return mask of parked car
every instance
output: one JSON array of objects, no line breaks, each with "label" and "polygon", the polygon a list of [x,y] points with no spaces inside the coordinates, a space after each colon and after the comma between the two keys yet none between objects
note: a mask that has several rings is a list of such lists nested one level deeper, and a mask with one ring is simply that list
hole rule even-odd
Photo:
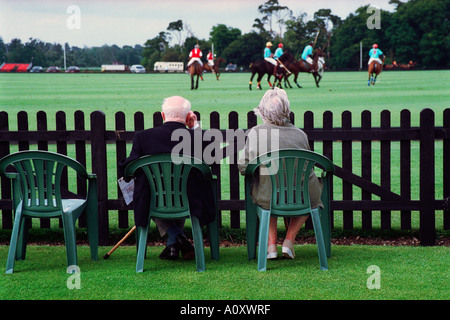
[{"label": "parked car", "polygon": [[232,72],[236,71],[237,67],[237,65],[235,64],[228,64],[225,69],[225,71],[232,71]]},{"label": "parked car", "polygon": [[145,68],[141,65],[133,65],[130,69],[131,73],[146,73],[146,72]]},{"label": "parked car", "polygon": [[39,73],[44,71],[44,69],[40,66],[35,66],[29,71],[32,73]]},{"label": "parked car", "polygon": [[47,68],[46,72],[49,73],[59,73],[60,71],[60,69],[58,67],[52,66],[48,68]]},{"label": "parked car", "polygon": [[66,73],[76,73],[80,72],[80,69],[76,66],[70,66],[66,71]]}]

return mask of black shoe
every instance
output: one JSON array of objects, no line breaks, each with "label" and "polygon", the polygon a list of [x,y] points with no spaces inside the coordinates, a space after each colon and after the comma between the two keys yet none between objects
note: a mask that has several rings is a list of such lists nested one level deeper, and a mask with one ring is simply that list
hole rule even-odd
[{"label": "black shoe", "polygon": [[183,257],[183,259],[188,260],[194,259],[195,255],[194,247],[193,246],[188,239],[184,233],[182,233],[177,236],[176,240],[177,240],[178,247],[180,250]]},{"label": "black shoe", "polygon": [[177,244],[173,244],[166,247],[165,248],[161,253],[159,257],[161,259],[171,260],[175,260],[178,259],[179,255],[179,250]]}]

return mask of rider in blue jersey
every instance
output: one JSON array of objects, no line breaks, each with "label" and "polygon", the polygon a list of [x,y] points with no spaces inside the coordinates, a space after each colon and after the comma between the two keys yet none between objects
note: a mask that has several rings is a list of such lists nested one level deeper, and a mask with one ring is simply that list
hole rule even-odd
[{"label": "rider in blue jersey", "polygon": [[375,60],[376,61],[381,64],[383,63],[380,58],[380,56],[383,56],[383,52],[379,49],[377,44],[374,44],[369,52],[369,56],[370,58],[368,62],[368,64],[369,66],[371,62]]}]

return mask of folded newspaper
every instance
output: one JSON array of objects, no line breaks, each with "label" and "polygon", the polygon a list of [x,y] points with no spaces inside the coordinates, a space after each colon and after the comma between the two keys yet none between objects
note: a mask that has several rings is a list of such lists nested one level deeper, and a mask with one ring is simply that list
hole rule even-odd
[{"label": "folded newspaper", "polygon": [[133,201],[134,185],[134,179],[132,179],[128,182],[125,181],[122,176],[118,181],[119,186],[122,192],[125,203],[128,205]]}]

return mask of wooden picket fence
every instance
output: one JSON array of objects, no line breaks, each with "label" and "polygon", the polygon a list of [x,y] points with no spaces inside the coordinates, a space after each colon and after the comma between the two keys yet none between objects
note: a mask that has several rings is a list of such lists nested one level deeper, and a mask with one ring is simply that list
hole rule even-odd
[{"label": "wooden picket fence", "polygon": [[[360,114],[361,127],[352,127],[352,114],[347,111],[340,114],[342,127],[333,127],[334,114],[328,110],[322,116],[323,125],[319,128],[314,127],[314,114],[309,111],[303,114],[303,130],[307,133],[312,149],[319,150],[331,160],[339,158],[341,164],[336,166],[334,181],[342,180],[341,185],[333,182],[332,187],[343,199],[332,199],[331,206],[333,213],[342,212],[343,230],[352,230],[354,226],[354,212],[361,211],[361,227],[365,230],[373,230],[372,217],[373,211],[380,211],[381,229],[392,230],[392,211],[401,211],[401,230],[411,230],[411,212],[420,212],[420,241],[422,245],[434,245],[436,236],[435,211],[443,211],[443,228],[448,231],[450,223],[450,108],[443,112],[443,127],[435,127],[435,113],[430,109],[424,109],[420,114],[420,126],[412,127],[410,110],[401,110],[399,127],[391,127],[391,113],[385,110],[380,113],[380,127],[372,127],[372,113],[366,110]],[[122,112],[115,113],[115,130],[106,129],[106,115],[100,111],[91,112],[89,122],[90,130],[86,130],[87,119],[82,111],[74,112],[74,129],[67,128],[66,112],[56,112],[56,130],[48,130],[47,114],[41,111],[36,114],[35,130],[29,130],[30,120],[27,112],[18,112],[17,117],[17,130],[10,130],[8,113],[3,110],[0,114],[0,158],[10,153],[11,149],[24,150],[33,149],[48,150],[51,145],[58,153],[68,154],[68,145],[74,145],[76,159],[97,175],[98,185],[100,245],[110,245],[109,222],[110,215],[117,212],[119,228],[130,227],[129,214],[133,204],[126,206],[120,193],[108,191],[108,176],[112,174],[117,181],[119,172],[112,172],[113,168],[108,169],[107,158],[115,156],[115,164],[127,157],[127,144],[131,143],[135,132],[144,129],[144,114],[140,112],[134,113],[134,130],[126,130],[126,115]],[[231,228],[241,228],[241,217],[246,207],[240,191],[243,180],[237,168],[237,159],[230,159],[229,164],[213,164],[212,169],[219,180],[219,212],[230,211]],[[11,193],[9,180],[2,178],[1,185],[0,209],[2,213],[2,228],[7,229],[12,227]],[[209,128],[220,129],[225,138],[226,130],[239,129],[238,112],[230,112],[226,129],[221,126],[219,112],[212,112],[209,116]],[[229,165],[229,189],[223,191],[221,169],[225,165]],[[392,167],[392,145],[399,142],[399,168]],[[374,144],[379,144],[379,173],[373,166]],[[246,128],[250,128],[258,124],[254,112],[248,112]],[[153,127],[163,124],[160,113],[156,111],[153,115]],[[442,161],[437,161],[435,150],[436,143],[442,143]],[[353,149],[356,143],[360,144],[360,162],[355,162]],[[392,182],[400,183],[400,192],[392,192]],[[412,197],[412,190],[418,180],[419,195]],[[48,219],[41,219],[40,226],[47,229],[50,225]],[[416,145],[419,150],[419,164],[413,161]],[[107,152],[107,144],[115,145],[115,155]],[[82,196],[86,191],[80,183],[76,192]],[[361,196],[354,196],[354,186],[361,188]],[[436,180],[435,172],[442,172],[442,182]],[[435,190],[436,182],[442,185],[442,190]],[[354,167],[360,167],[360,175],[355,173]],[[380,184],[373,182],[375,176],[379,177]],[[295,124],[295,115],[291,113],[291,121]],[[63,185],[68,185],[67,178]],[[202,124],[206,123],[203,116]],[[85,223],[81,220],[80,227]]]}]

